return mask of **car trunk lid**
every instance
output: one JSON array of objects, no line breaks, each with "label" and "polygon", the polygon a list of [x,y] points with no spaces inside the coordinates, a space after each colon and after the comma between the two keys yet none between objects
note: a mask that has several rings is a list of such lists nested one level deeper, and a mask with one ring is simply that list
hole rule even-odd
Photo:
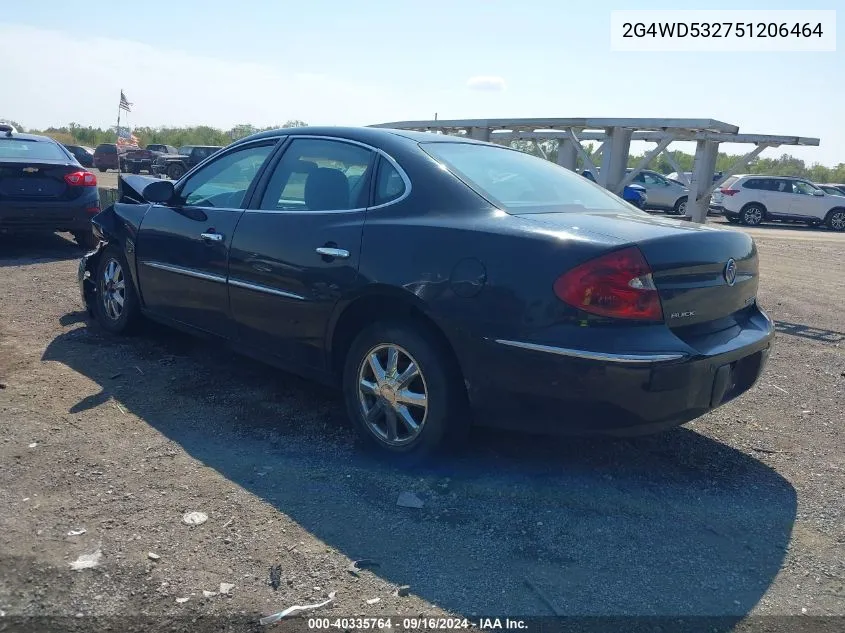
[{"label": "car trunk lid", "polygon": [[661,300],[665,321],[670,328],[683,328],[699,324],[711,324],[713,329],[732,326],[729,317],[752,305],[756,298],[758,282],[758,253],[752,238],[743,232],[652,216],[644,213],[584,212],[580,213],[557,213],[523,214],[519,217],[554,226],[559,229],[577,230],[607,237],[610,244],[621,246],[637,245],[652,270],[652,276]]},{"label": "car trunk lid", "polygon": [[0,166],[0,200],[64,200],[74,198],[79,192],[80,187],[69,187],[64,178],[67,174],[84,170],[78,165],[50,161],[28,162],[17,162],[1,161]]}]

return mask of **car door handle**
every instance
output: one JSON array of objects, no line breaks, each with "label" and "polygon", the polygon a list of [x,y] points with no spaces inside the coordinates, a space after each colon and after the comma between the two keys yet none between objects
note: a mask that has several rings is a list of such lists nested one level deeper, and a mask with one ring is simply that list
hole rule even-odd
[{"label": "car door handle", "polygon": [[224,236],[221,234],[213,232],[207,233],[201,233],[200,236],[203,240],[211,242],[220,242],[223,240]]},{"label": "car door handle", "polygon": [[348,250],[332,247],[316,247],[316,252],[321,255],[327,257],[339,258],[343,259],[347,258],[351,255]]}]

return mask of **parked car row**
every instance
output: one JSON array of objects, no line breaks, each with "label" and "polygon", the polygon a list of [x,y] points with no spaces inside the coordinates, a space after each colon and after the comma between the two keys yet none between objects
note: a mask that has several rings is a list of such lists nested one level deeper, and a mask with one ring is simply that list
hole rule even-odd
[{"label": "parked car row", "polygon": [[738,175],[728,178],[711,197],[711,206],[721,211],[729,222],[754,226],[766,221],[780,221],[805,223],[811,226],[826,225],[830,230],[845,231],[845,184],[816,185],[804,179],[791,177],[758,175]]}]

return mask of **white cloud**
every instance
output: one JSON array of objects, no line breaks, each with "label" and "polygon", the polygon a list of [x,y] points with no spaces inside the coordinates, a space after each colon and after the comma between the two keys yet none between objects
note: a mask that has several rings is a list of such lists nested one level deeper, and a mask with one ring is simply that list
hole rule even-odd
[{"label": "white cloud", "polygon": [[309,68],[294,73],[268,63],[234,61],[153,46],[130,40],[76,35],[25,26],[0,23],[0,75],[3,86],[0,102],[0,116],[17,120],[26,126],[38,128],[75,122],[85,125],[107,126],[116,123],[118,98],[121,88],[133,104],[129,125],[142,126],[205,124],[226,129],[242,122],[260,126],[279,124],[293,118],[320,125],[356,125],[373,123],[396,118],[389,105],[393,99],[383,88],[355,83]]},{"label": "white cloud", "polygon": [[494,76],[474,76],[467,81],[467,85],[471,90],[486,91],[504,91],[506,88],[506,82],[502,77]]}]

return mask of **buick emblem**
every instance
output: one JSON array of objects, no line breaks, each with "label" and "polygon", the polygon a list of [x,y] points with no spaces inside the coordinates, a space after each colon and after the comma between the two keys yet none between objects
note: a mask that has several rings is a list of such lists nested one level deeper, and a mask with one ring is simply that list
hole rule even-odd
[{"label": "buick emblem", "polygon": [[737,266],[735,260],[731,258],[727,262],[724,269],[724,276],[725,280],[729,286],[733,286],[735,284],[737,273]]},{"label": "buick emblem", "polygon": [[38,168],[34,167],[26,167],[22,169],[23,172],[28,173],[34,173],[38,171]]}]

